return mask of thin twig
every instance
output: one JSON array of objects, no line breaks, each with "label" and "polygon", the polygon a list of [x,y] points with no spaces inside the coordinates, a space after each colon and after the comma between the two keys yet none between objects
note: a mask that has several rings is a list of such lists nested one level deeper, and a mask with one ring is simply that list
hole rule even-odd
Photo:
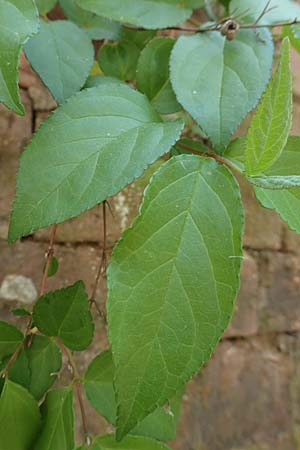
[{"label": "thin twig", "polygon": [[99,264],[94,284],[92,292],[90,299],[90,307],[94,304],[99,314],[105,319],[103,312],[102,312],[97,303],[96,300],[97,289],[101,278],[106,271],[106,265],[107,257],[106,259],[107,243],[107,227],[106,204],[107,204],[106,200],[102,203],[103,221],[103,246]]},{"label": "thin twig", "polygon": [[[49,244],[48,249],[46,253],[46,261],[43,274],[39,293],[41,297],[45,292],[47,279],[50,263],[54,253],[54,242],[57,229],[57,225],[53,225],[51,231]],[[27,324],[25,333],[22,341],[19,346],[9,359],[6,365],[0,373],[0,377],[7,376],[9,370],[20,354],[24,347],[27,337],[31,335],[32,316],[30,317]],[[31,340],[29,340],[29,347],[31,343]]]}]

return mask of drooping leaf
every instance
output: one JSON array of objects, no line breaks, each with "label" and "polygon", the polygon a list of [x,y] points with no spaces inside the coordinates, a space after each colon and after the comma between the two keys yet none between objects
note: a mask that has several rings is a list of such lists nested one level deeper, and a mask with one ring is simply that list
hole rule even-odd
[{"label": "drooping leaf", "polygon": [[18,86],[18,68],[19,58],[22,46],[30,36],[38,31],[38,12],[35,5],[34,0],[0,0],[0,102],[2,102],[9,108],[18,114],[24,115],[24,108],[19,97]]},{"label": "drooping leaf", "polygon": [[[115,371],[113,363],[111,351],[105,351],[94,359],[88,368],[84,380],[84,384],[86,395],[91,404],[99,414],[106,418],[109,422],[115,425],[116,421],[116,415],[117,407],[113,383]],[[174,439],[176,435],[176,429],[180,413],[180,406],[182,395],[182,391],[174,396],[170,401],[168,407],[162,407],[158,408],[135,427],[131,432],[133,434],[147,436],[164,441]]]},{"label": "drooping leaf", "polygon": [[118,192],[142,174],[145,168],[170,149],[179,138],[183,125],[180,121],[163,123],[145,97],[124,84],[116,85],[106,84],[79,93],[59,108],[39,129],[22,155],[17,180],[17,190],[11,218],[9,233],[9,243],[35,230],[76,216]]},{"label": "drooping leaf", "polygon": [[52,256],[50,262],[47,276],[50,277],[54,276],[57,272],[59,267],[59,263],[57,258],[54,256]]},{"label": "drooping leaf", "polygon": [[81,8],[77,4],[76,0],[58,0],[67,18],[75,23],[86,31],[91,39],[109,39],[114,40],[119,38],[120,32],[120,25],[116,22],[100,17]]},{"label": "drooping leaf", "polygon": [[272,67],[273,51],[272,39],[268,30],[262,29],[260,38],[256,35],[254,30],[241,30],[233,41],[229,41],[219,33],[213,32],[208,32],[191,36],[181,36],[173,48],[170,64],[171,70],[171,81],[178,100],[198,123],[210,138],[215,148],[221,150],[227,145],[230,138],[248,112],[256,106],[268,82]]},{"label": "drooping leaf", "polygon": [[42,428],[38,438],[32,450],[73,450],[74,446],[74,425],[73,402],[73,394],[71,389],[67,388],[61,388],[56,390],[50,391],[47,395],[46,399],[41,408],[42,416]]},{"label": "drooping leaf", "polygon": [[159,169],[146,191],[145,197],[139,216],[130,229],[126,231],[114,250],[108,270],[108,309],[109,333],[116,370],[115,384],[118,404],[117,425],[117,436],[119,440],[158,406],[164,405],[208,359],[227,325],[233,310],[234,302],[239,285],[239,274],[242,254],[241,241],[243,226],[243,212],[238,186],[228,169],[217,164],[215,160],[194,155],[183,155],[172,158]]},{"label": "drooping leaf", "polygon": [[134,436],[128,436],[123,439],[122,442],[117,442],[114,435],[104,435],[95,439],[93,444],[91,450],[111,450],[115,449],[126,450],[171,450],[168,446],[162,443],[152,439],[146,437]]},{"label": "drooping leaf", "polygon": [[0,361],[7,356],[12,355],[17,349],[21,343],[23,339],[23,334],[19,329],[12,325],[4,321],[0,321]]},{"label": "drooping leaf", "polygon": [[287,223],[290,228],[300,234],[300,188],[296,188],[280,190],[263,189],[256,187],[255,192],[256,196],[259,201],[264,207],[269,209],[273,209],[278,212],[282,219]]},{"label": "drooping leaf", "polygon": [[292,77],[290,65],[290,47],[288,38],[285,38],[282,44],[280,61],[276,73],[270,82],[266,91],[251,122],[247,136],[245,166],[246,172],[250,177],[264,172],[271,167],[280,156],[287,142],[292,123]]},{"label": "drooping leaf", "polygon": [[61,368],[61,352],[54,342],[44,336],[35,335],[31,340],[30,345],[26,344],[10,368],[8,374],[10,380],[21,385],[25,388],[39,401],[56,380],[57,374]]},{"label": "drooping leaf", "polygon": [[59,20],[60,21],[41,22],[40,30],[38,34],[29,40],[25,47],[25,53],[33,68],[37,72],[56,100],[61,104],[79,90],[84,84],[91,68],[93,64],[94,56],[94,51],[90,40],[85,33],[72,22]]},{"label": "drooping leaf", "polygon": [[140,52],[139,48],[132,42],[123,40],[115,43],[109,43],[102,46],[99,51],[98,56],[98,62],[104,74],[110,76],[115,77],[122,80],[131,80],[135,79],[137,64]]},{"label": "drooping leaf", "polygon": [[39,298],[33,309],[33,319],[35,324],[42,333],[48,336],[53,336],[60,337],[64,344],[70,349],[75,351],[83,350],[89,346],[93,337],[94,326],[89,308],[89,302],[83,281],[78,281],[74,284],[66,288],[47,293]]},{"label": "drooping leaf", "polygon": [[147,96],[156,110],[162,114],[168,114],[176,112],[182,108],[178,103],[170,82],[169,63],[170,54],[175,42],[173,39],[164,37],[157,37],[148,43],[141,53],[138,64],[137,71],[137,88]]},{"label": "drooping leaf", "polygon": [[8,380],[6,380],[0,398],[0,445],[1,450],[27,450],[31,449],[40,427],[40,416],[38,406],[36,402],[33,398],[23,387]]},{"label": "drooping leaf", "polygon": [[203,0],[127,0],[77,0],[79,6],[100,16],[121,22],[126,22],[134,25],[141,26],[147,29],[152,29],[163,28],[178,24],[184,21],[192,15],[192,8],[201,7],[203,4]]},{"label": "drooping leaf", "polygon": [[45,15],[54,8],[57,3],[57,0],[34,0],[36,1],[36,5],[41,16]]},{"label": "drooping leaf", "polygon": [[27,309],[23,308],[16,308],[11,311],[14,316],[18,316],[23,317],[30,316],[31,314]]},{"label": "drooping leaf", "polygon": [[[261,18],[260,23],[263,24],[268,24],[297,19],[295,18],[300,18],[300,6],[295,0],[271,0],[268,6],[268,12]],[[256,0],[231,0],[230,5],[230,13],[236,16],[244,13],[240,19],[243,20],[252,22],[258,19],[263,11],[268,1]]]}]

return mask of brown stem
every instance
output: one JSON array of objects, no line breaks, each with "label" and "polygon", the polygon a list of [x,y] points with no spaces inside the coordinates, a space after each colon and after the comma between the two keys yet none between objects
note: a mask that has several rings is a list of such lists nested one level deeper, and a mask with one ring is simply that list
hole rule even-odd
[{"label": "brown stem", "polygon": [[103,312],[101,310],[98,305],[96,301],[96,296],[97,290],[101,277],[106,270],[106,262],[107,240],[107,227],[106,204],[106,200],[102,203],[103,221],[103,247],[97,272],[90,300],[90,307],[94,304],[99,314],[105,319]]}]

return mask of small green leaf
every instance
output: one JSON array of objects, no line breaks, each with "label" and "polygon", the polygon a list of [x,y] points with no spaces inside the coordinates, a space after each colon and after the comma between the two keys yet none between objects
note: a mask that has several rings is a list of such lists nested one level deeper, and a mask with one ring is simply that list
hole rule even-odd
[{"label": "small green leaf", "polygon": [[254,30],[241,30],[233,41],[229,41],[219,33],[209,32],[187,36],[181,36],[177,41],[172,51],[170,64],[171,72],[171,81],[178,100],[182,105],[192,116],[210,138],[215,148],[223,151],[231,137],[247,113],[256,106],[267,84],[271,72],[273,56],[273,46],[271,34],[268,30],[263,29],[259,38]]},{"label": "small green leaf", "polygon": [[227,168],[218,164],[215,160],[194,155],[183,155],[172,158],[157,171],[146,191],[140,214],[130,229],[126,231],[114,249],[108,270],[108,300],[107,305],[110,339],[116,371],[115,384],[118,402],[117,427],[117,439],[122,438],[158,406],[163,406],[191,377],[209,358],[213,349],[227,326],[233,311],[235,298],[239,287],[239,275],[242,257],[243,210],[238,185]]},{"label": "small green leaf", "polygon": [[7,356],[12,355],[17,349],[21,343],[23,339],[23,334],[19,329],[12,325],[4,321],[0,321],[0,360]]},{"label": "small green leaf", "polygon": [[87,32],[88,36],[92,39],[109,39],[114,40],[119,38],[120,34],[120,24],[96,15],[84,10],[78,6],[76,0],[58,0],[64,12],[65,16]]},{"label": "small green leaf", "polygon": [[[0,440],[1,450],[27,450],[32,449],[33,444],[40,427],[40,416],[38,406],[36,402],[33,398],[23,387],[8,380],[6,380],[0,398]],[[40,447],[38,450],[42,450]]]},{"label": "small green leaf", "polygon": [[26,317],[27,315],[27,317],[31,315],[31,314],[27,309],[23,308],[16,308],[12,310],[12,314],[15,316]]},{"label": "small green leaf", "polygon": [[22,46],[30,36],[38,31],[38,12],[35,5],[34,0],[1,0],[0,3],[0,91],[0,102],[2,102],[9,108],[18,114],[24,115],[24,108],[19,97],[18,86],[18,64]]},{"label": "small green leaf", "polygon": [[136,436],[128,436],[123,439],[122,442],[116,442],[114,435],[104,435],[95,439],[93,444],[91,450],[111,450],[115,449],[126,450],[171,450],[168,446],[164,444],[149,438]]},{"label": "small green leaf", "polygon": [[171,148],[180,136],[183,125],[180,121],[172,122],[163,122],[145,97],[123,83],[117,84],[106,84],[80,92],[59,108],[44,123],[39,129],[22,155],[17,180],[16,198],[12,210],[9,234],[9,243],[35,230],[76,216],[118,192],[141,175],[146,168]]},{"label": "small green leaf", "polygon": [[133,42],[140,50],[144,50],[143,49],[148,43],[150,41],[154,38],[156,34],[156,30],[138,30],[126,28],[122,28],[121,39]]},{"label": "small green leaf", "polygon": [[8,373],[9,379],[21,385],[25,388],[39,401],[56,380],[57,376],[56,374],[60,371],[62,362],[61,357],[61,353],[57,345],[48,338],[44,336],[34,335],[30,341],[30,345],[26,344],[10,368]]},{"label": "small green leaf", "polygon": [[34,0],[36,1],[36,5],[40,14],[40,15],[44,16],[45,15],[53,9],[57,3],[57,0]]},{"label": "small green leaf", "polygon": [[285,38],[282,44],[280,60],[277,70],[268,87],[261,101],[253,118],[247,135],[245,167],[246,173],[250,176],[254,176],[264,172],[271,167],[280,156],[287,142],[292,123],[292,76],[290,66],[290,47],[288,38]]},{"label": "small green leaf", "polygon": [[[91,404],[99,414],[106,418],[109,422],[115,425],[116,421],[116,415],[117,407],[113,383],[115,373],[111,351],[105,351],[95,358],[89,366],[84,379],[84,384],[86,395]],[[131,433],[137,435],[142,435],[147,436],[164,441],[174,439],[176,435],[176,429],[180,413],[180,405],[182,396],[182,392],[180,392],[171,399],[167,408],[161,407],[157,409],[134,428]]]},{"label": "small green leaf", "polygon": [[123,40],[116,43],[109,43],[102,46],[99,51],[98,56],[98,62],[102,71],[106,75],[118,78],[122,80],[131,80],[135,79],[136,71],[137,64],[140,52],[139,48],[132,42]]},{"label": "small green leaf", "polygon": [[59,388],[48,393],[46,399],[41,408],[42,416],[42,428],[39,436],[32,450],[73,450],[74,446],[74,425],[73,402],[73,394],[71,389],[67,388]]},{"label": "small green leaf", "polygon": [[89,308],[89,302],[83,281],[77,281],[74,285],[48,293],[39,298],[33,309],[33,319],[35,324],[42,333],[48,336],[53,336],[60,337],[64,344],[72,350],[77,351],[83,350],[89,346],[92,340],[93,336],[94,327],[91,314]]},{"label": "small green leaf", "polygon": [[57,258],[54,256],[51,257],[51,258],[49,267],[47,276],[50,277],[54,276],[57,272],[59,267],[59,263]]},{"label": "small green leaf", "polygon": [[282,38],[288,37],[293,48],[299,53],[300,53],[300,26],[298,25],[290,25],[292,26],[288,26],[282,27]]},{"label": "small green leaf", "polygon": [[192,14],[192,8],[203,6],[203,0],[187,0],[185,1],[179,0],[105,0],[78,0],[77,4],[81,7],[96,14],[116,21],[128,23],[150,29],[166,28],[166,27],[179,24],[189,18]]},{"label": "small green leaf", "polygon": [[[263,17],[260,22],[265,24],[269,24],[279,22],[293,20],[297,18],[300,19],[300,7],[298,3],[292,0],[271,0],[268,6],[268,12]],[[230,13],[236,16],[242,15],[241,20],[252,22],[256,20],[261,14],[267,3],[267,1],[255,0],[231,0],[230,5]]]},{"label": "small green leaf", "polygon": [[288,225],[291,229],[300,234],[300,188],[294,188],[290,189],[278,190],[264,189],[256,187],[255,192],[257,198],[263,207],[270,209],[273,209],[278,212],[281,217]]},{"label": "small green leaf", "polygon": [[62,103],[78,91],[84,85],[94,61],[94,51],[90,40],[84,32],[74,24],[70,22],[60,20],[45,23],[42,20],[39,33],[28,41],[25,47],[25,53],[33,68],[37,72],[56,100],[60,103]]},{"label": "small green leaf", "polygon": [[173,39],[162,37],[157,37],[148,43],[141,53],[138,64],[137,71],[137,88],[147,96],[156,110],[162,114],[170,114],[178,111],[182,108],[177,101],[176,97],[171,85],[169,71],[169,58],[175,42]]}]

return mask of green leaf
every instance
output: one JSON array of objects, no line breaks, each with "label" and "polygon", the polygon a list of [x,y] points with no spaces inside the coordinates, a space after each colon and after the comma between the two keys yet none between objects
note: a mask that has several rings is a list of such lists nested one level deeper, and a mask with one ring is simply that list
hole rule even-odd
[{"label": "green leaf", "polygon": [[291,229],[300,234],[300,188],[287,189],[281,190],[274,190],[258,188],[255,188],[255,193],[257,198],[263,207],[277,211],[281,217],[283,221],[285,221]]},{"label": "green leaf", "polygon": [[78,281],[71,286],[45,294],[36,303],[33,310],[33,319],[35,324],[42,333],[48,336],[53,336],[60,337],[64,344],[72,350],[77,351],[83,350],[89,346],[93,338],[94,327],[91,314],[89,308],[89,302],[83,281]]},{"label": "green leaf", "polygon": [[139,48],[132,42],[123,40],[116,43],[109,43],[102,46],[99,51],[98,56],[98,62],[104,74],[110,76],[118,78],[122,80],[131,80],[135,79],[136,71],[137,64],[140,52]]},{"label": "green leaf", "polygon": [[9,242],[13,242],[20,237],[42,227],[61,222],[77,215],[115,194],[142,174],[145,168],[170,149],[180,136],[183,124],[179,121],[164,123],[143,95],[124,84],[116,85],[106,84],[79,93],[59,108],[39,129],[22,155],[17,180],[17,191],[12,213],[9,232]]},{"label": "green leaf", "polygon": [[292,123],[292,77],[290,65],[290,47],[288,38],[285,38],[282,44],[279,64],[276,73],[270,82],[253,118],[247,135],[245,167],[246,173],[250,176],[259,174],[270,168],[273,164],[280,156],[287,142]]},{"label": "green leaf", "polygon": [[112,77],[99,75],[94,75],[96,76],[89,76],[86,82],[85,87],[85,88],[89,88],[96,87],[102,85],[114,84],[119,86],[123,84],[123,82],[116,78]]},{"label": "green leaf", "polygon": [[118,403],[117,436],[119,440],[158,406],[164,405],[191,377],[209,358],[231,317],[238,288],[242,251],[243,212],[238,185],[227,168],[218,164],[215,160],[194,155],[184,155],[172,158],[159,169],[147,188],[139,216],[114,249],[108,270],[108,307],[109,334],[116,371],[115,384]]},{"label": "green leaf", "polygon": [[122,442],[116,442],[114,435],[104,435],[95,439],[93,444],[91,450],[111,450],[115,449],[126,450],[171,450],[168,446],[164,444],[149,438],[136,436],[128,436],[123,439]]},{"label": "green leaf", "polygon": [[[300,7],[298,3],[292,0],[271,0],[268,6],[268,12],[261,18],[260,23],[263,24],[268,24],[285,21],[292,20],[296,18],[300,19]],[[253,22],[260,16],[264,9],[268,1],[254,0],[231,0],[230,5],[230,13],[236,16],[243,13],[242,20]]]},{"label": "green leaf", "polygon": [[57,0],[34,0],[36,1],[36,5],[40,14],[40,15],[44,16],[45,15],[53,9],[57,3]]},{"label": "green leaf", "polygon": [[138,30],[127,28],[122,28],[121,39],[133,42],[140,50],[144,50],[143,49],[148,43],[150,41],[154,38],[156,34],[156,30]]},{"label": "green leaf", "polygon": [[9,379],[21,385],[25,388],[39,401],[56,380],[57,376],[56,374],[60,371],[62,362],[61,357],[61,352],[54,342],[44,336],[34,335],[30,345],[26,344],[15,361],[9,369]]},{"label": "green leaf", "polygon": [[[86,395],[91,404],[99,414],[106,418],[109,422],[115,425],[116,421],[116,415],[117,407],[113,383],[115,371],[113,363],[111,351],[105,351],[95,358],[89,366],[84,379],[84,384]],[[180,413],[180,405],[182,396],[182,392],[178,392],[170,401],[168,408],[162,407],[158,408],[135,427],[131,432],[133,434],[148,436],[163,441],[174,439],[176,435],[176,429]]]},{"label": "green leaf", "polygon": [[26,310],[28,309],[22,308],[16,308],[11,311],[14,316],[26,317],[27,315],[27,317],[31,315],[30,311]]},{"label": "green leaf", "polygon": [[12,355],[17,349],[21,343],[23,339],[23,334],[19,329],[12,325],[4,321],[0,321],[0,360],[7,356]]},{"label": "green leaf", "polygon": [[42,416],[42,429],[38,438],[32,450],[73,450],[74,446],[74,425],[73,402],[73,394],[71,389],[67,388],[61,388],[48,393],[46,399],[41,408]]},{"label": "green leaf", "polygon": [[241,30],[233,41],[229,41],[219,33],[213,32],[208,32],[191,36],[181,36],[176,43],[172,52],[170,64],[171,70],[171,81],[178,100],[198,123],[210,138],[215,148],[222,150],[227,145],[230,138],[248,112],[256,106],[268,82],[272,67],[273,51],[272,39],[268,30],[262,29],[260,39],[254,30]]},{"label": "green leaf", "polygon": [[288,37],[292,46],[299,54],[300,52],[300,26],[298,25],[292,25],[288,26],[282,27],[282,38]]},{"label": "green leaf", "polygon": [[66,17],[75,23],[86,31],[88,35],[91,39],[109,39],[114,40],[119,38],[120,32],[120,24],[96,15],[84,10],[78,6],[76,0],[58,0],[63,10]]},{"label": "green leaf", "polygon": [[149,29],[166,28],[166,27],[176,25],[188,19],[192,14],[192,9],[203,5],[203,0],[127,0],[77,0],[79,6],[98,15],[106,18],[139,26]]},{"label": "green leaf", "polygon": [[137,88],[147,96],[156,110],[162,114],[170,114],[178,111],[182,108],[178,103],[174,92],[171,85],[170,78],[169,61],[171,52],[175,42],[173,39],[162,37],[158,37],[149,42],[142,52],[139,59],[137,70]]},{"label": "green leaf", "polygon": [[28,41],[25,47],[25,53],[33,68],[37,72],[56,100],[61,104],[79,90],[84,84],[94,61],[94,51],[90,40],[84,32],[74,24],[70,22],[60,20],[45,23],[42,20],[39,33]]},{"label": "green leaf", "polygon": [[[2,391],[0,399],[0,436],[1,450],[28,450],[32,448],[32,446],[40,427],[40,416],[38,406],[36,402],[33,398],[23,387],[8,380],[7,379]],[[40,447],[38,450],[42,450]]]},{"label": "green leaf", "polygon": [[34,0],[0,0],[0,92],[0,102],[2,102],[9,108],[18,114],[24,115],[24,108],[19,97],[18,86],[18,64],[22,46],[30,36],[38,31],[38,12],[35,5]]},{"label": "green leaf", "polygon": [[57,272],[59,267],[59,263],[56,257],[54,256],[51,257],[51,258],[49,267],[47,276],[50,277],[54,276]]}]

